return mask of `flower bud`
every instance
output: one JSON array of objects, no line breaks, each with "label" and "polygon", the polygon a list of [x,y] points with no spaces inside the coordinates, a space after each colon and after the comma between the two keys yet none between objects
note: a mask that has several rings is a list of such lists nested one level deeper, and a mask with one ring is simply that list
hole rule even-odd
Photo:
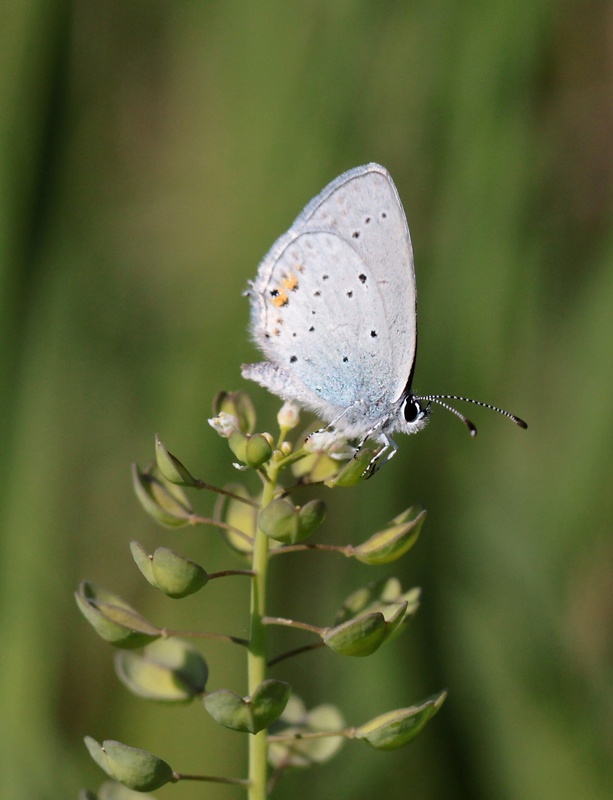
[{"label": "flower bud", "polygon": [[284,431],[289,431],[293,429],[298,425],[300,408],[298,404],[292,401],[286,401],[277,414],[277,421],[280,429]]}]

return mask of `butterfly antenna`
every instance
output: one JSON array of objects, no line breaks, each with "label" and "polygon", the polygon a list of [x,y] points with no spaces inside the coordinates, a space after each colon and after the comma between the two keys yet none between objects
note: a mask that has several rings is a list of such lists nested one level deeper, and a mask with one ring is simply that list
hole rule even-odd
[{"label": "butterfly antenna", "polygon": [[510,419],[521,428],[526,429],[528,426],[526,422],[517,416],[501,408],[485,402],[459,396],[451,395],[431,395],[416,397],[415,399],[429,402],[433,402],[443,407],[455,415],[464,422],[469,429],[471,436],[477,435],[477,429],[475,425],[456,409],[444,402],[446,400],[454,400],[471,403],[494,411]]}]

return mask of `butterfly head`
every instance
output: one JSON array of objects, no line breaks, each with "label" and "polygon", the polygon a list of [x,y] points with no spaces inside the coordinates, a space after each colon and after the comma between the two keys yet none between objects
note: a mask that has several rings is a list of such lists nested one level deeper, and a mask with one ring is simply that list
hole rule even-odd
[{"label": "butterfly head", "polygon": [[408,434],[417,432],[423,429],[429,420],[431,405],[429,401],[426,403],[420,402],[421,398],[418,398],[411,394],[407,394],[402,400],[400,405],[398,419],[398,431]]}]

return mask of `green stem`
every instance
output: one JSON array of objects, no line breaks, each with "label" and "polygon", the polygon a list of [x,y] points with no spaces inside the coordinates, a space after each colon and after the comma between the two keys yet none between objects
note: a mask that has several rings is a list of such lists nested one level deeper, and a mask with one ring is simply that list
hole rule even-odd
[{"label": "green stem", "polygon": [[302,740],[310,740],[335,737],[354,738],[356,729],[353,727],[335,731],[321,731],[305,732],[297,734],[292,734],[288,735],[284,734],[269,736],[269,742],[292,742]]},{"label": "green stem", "polygon": [[[251,586],[251,623],[250,642],[248,650],[248,695],[253,695],[258,686],[266,679],[267,661],[267,628],[263,621],[266,613],[266,599],[269,539],[261,530],[257,529],[254,542],[252,568],[255,574]],[[249,779],[248,800],[267,800],[267,756],[268,746],[266,729],[249,736]],[[268,481],[264,483],[261,508],[265,507],[274,499],[279,469],[279,465],[273,460],[268,473]]]},{"label": "green stem", "polygon": [[236,779],[232,778],[215,776],[195,775],[179,773],[175,773],[175,781],[184,780],[208,782],[212,782],[231,785],[244,786],[246,787],[248,782],[242,779]]},{"label": "green stem", "polygon": [[295,620],[277,617],[271,617],[265,616],[262,621],[266,625],[274,625],[290,627],[315,633],[322,636],[326,633],[328,629]]},{"label": "green stem", "polygon": [[268,661],[268,667],[271,667],[289,658],[327,646],[323,641],[320,641],[288,651],[286,651],[273,658]]}]

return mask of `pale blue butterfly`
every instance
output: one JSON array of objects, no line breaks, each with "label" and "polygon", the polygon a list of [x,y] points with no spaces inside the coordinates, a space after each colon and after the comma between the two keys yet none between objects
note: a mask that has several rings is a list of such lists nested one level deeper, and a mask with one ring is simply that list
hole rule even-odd
[{"label": "pale blue butterfly", "polygon": [[350,170],[339,176],[306,206],[287,232],[278,239],[259,265],[257,275],[247,291],[251,302],[251,334],[269,361],[242,366],[242,374],[284,399],[293,401],[317,414],[343,439],[373,440],[382,445],[367,470],[373,473],[376,459],[392,457],[398,448],[390,436],[396,432],[415,433],[427,424],[433,402],[459,416],[475,436],[476,426],[444,400],[462,400],[495,410],[525,429],[527,423],[499,407],[453,395],[416,395],[412,390],[417,339],[416,290],[411,240],[406,217],[396,188],[386,168],[373,163]]}]

